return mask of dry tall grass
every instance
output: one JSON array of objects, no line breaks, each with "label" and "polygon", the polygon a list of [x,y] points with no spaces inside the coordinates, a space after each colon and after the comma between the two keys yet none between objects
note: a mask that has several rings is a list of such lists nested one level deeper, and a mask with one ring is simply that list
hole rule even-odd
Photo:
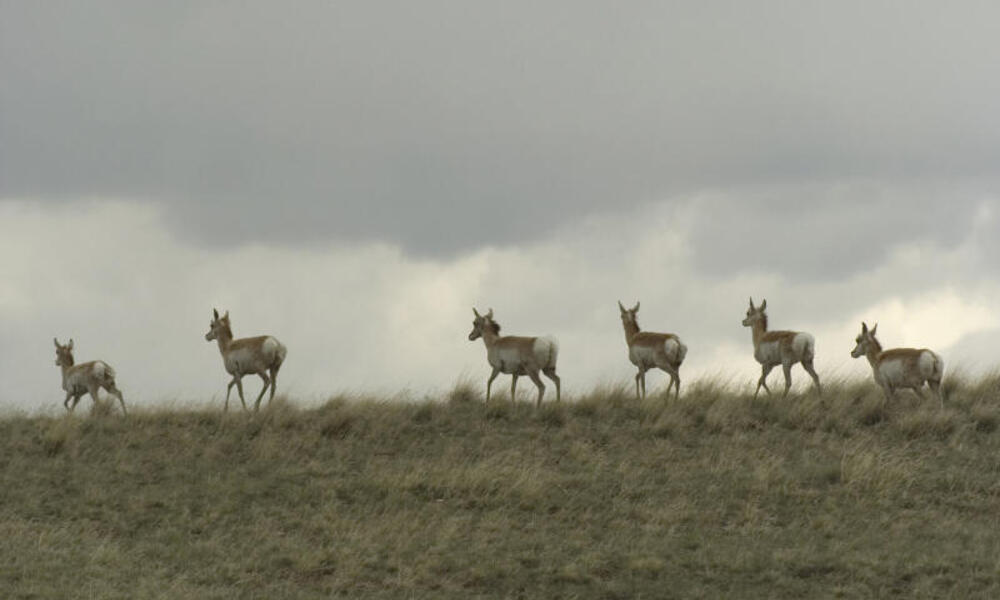
[{"label": "dry tall grass", "polygon": [[757,399],[705,381],[690,386],[678,402],[655,397],[637,404],[629,386],[612,386],[541,409],[497,400],[485,407],[478,389],[461,386],[438,400],[409,405],[340,397],[307,411],[280,401],[257,416],[209,411],[137,410],[126,419],[117,414],[9,418],[0,422],[0,587],[4,598],[265,598],[386,597],[606,598],[999,597],[1000,589],[1000,376],[972,383],[949,382],[945,410],[906,394],[889,404],[870,383],[830,383],[825,394]]}]

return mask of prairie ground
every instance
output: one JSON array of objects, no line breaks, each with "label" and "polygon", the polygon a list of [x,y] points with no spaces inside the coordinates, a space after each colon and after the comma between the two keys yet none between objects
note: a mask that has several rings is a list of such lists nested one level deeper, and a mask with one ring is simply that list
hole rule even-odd
[{"label": "prairie ground", "polygon": [[611,387],[537,409],[529,401],[513,405],[501,395],[486,406],[476,387],[460,386],[443,397],[409,405],[361,398],[334,398],[318,408],[302,409],[282,399],[256,416],[237,412],[137,409],[126,418],[102,409],[59,417],[9,417],[0,421],[0,596],[7,598],[596,598],[941,598],[1000,597],[1000,377],[973,382],[948,382],[945,407],[907,394],[887,403],[870,382],[831,384],[823,396],[753,397],[704,382],[688,387],[680,401],[651,397],[640,404],[626,387]]}]

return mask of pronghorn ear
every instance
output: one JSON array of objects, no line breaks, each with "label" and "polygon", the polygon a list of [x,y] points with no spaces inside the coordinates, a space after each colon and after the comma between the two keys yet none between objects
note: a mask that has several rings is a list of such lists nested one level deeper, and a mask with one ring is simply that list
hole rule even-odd
[{"label": "pronghorn ear", "polygon": [[229,318],[229,312],[227,309],[223,317],[224,320],[228,320]]},{"label": "pronghorn ear", "polygon": [[486,316],[492,320],[494,312],[492,308],[490,308]]},{"label": "pronghorn ear", "polygon": [[875,334],[877,329],[878,323],[874,324],[870,331],[870,333],[873,337]]},{"label": "pronghorn ear", "polygon": [[67,349],[72,350],[74,345],[73,340],[71,337],[66,347]]},{"label": "pronghorn ear", "polygon": [[862,334],[867,334],[868,332],[868,328],[865,322],[863,320],[862,323]]},{"label": "pronghorn ear", "polygon": [[481,316],[480,314],[474,306],[472,309],[476,318],[481,318]]},{"label": "pronghorn ear", "polygon": [[761,304],[759,308],[762,311],[766,309],[766,305],[767,303],[766,299],[764,299]]},{"label": "pronghorn ear", "polygon": [[53,340],[56,347],[57,348],[61,347],[60,346],[57,340],[58,339],[54,337]]},{"label": "pronghorn ear", "polygon": [[622,304],[620,300],[618,300],[618,305],[620,309],[621,313],[626,313],[627,311],[623,305]]},{"label": "pronghorn ear", "polygon": [[219,319],[219,315],[217,309],[213,308],[213,315],[215,320],[217,320]]},{"label": "pronghorn ear", "polygon": [[640,306],[640,302],[638,300],[634,308],[630,309],[632,310],[630,311],[634,313],[638,311]]},{"label": "pronghorn ear", "polygon": [[751,309],[754,309],[755,307],[751,296],[749,299],[749,305]]}]

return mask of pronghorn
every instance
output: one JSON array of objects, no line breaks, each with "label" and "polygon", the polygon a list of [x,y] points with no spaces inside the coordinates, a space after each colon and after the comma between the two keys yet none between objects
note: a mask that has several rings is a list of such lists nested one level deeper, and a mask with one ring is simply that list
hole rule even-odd
[{"label": "pronghorn", "polygon": [[767,331],[768,319],[766,312],[766,298],[759,307],[755,307],[751,297],[748,311],[741,325],[752,328],[752,339],[754,347],[754,357],[762,366],[762,374],[758,381],[755,397],[759,394],[759,390],[762,386],[770,395],[770,390],[766,383],[766,378],[774,366],[782,365],[785,381],[784,395],[787,396],[791,383],[791,367],[799,362],[812,378],[818,391],[822,391],[818,376],[813,366],[815,351],[815,344],[813,336],[807,333],[790,331]]},{"label": "pronghorn", "polygon": [[53,338],[56,349],[56,365],[61,367],[63,381],[62,386],[66,393],[64,405],[67,410],[73,412],[82,394],[89,393],[96,405],[98,401],[98,390],[103,387],[106,391],[118,398],[124,415],[127,413],[122,394],[115,384],[115,373],[111,366],[104,362],[99,360],[74,365],[73,348],[74,343],[72,339],[65,345],[60,345],[57,339]]},{"label": "pronghorn", "polygon": [[274,398],[277,374],[286,356],[287,348],[272,336],[262,336],[233,340],[228,311],[220,318],[217,310],[213,309],[214,317],[210,324],[210,328],[204,337],[208,341],[217,340],[226,371],[234,377],[228,384],[224,410],[228,410],[229,397],[232,387],[236,385],[244,410],[247,410],[242,387],[241,378],[245,375],[256,373],[263,381],[263,387],[255,402],[255,412],[259,410],[262,397],[270,386],[269,404]]},{"label": "pronghorn", "polygon": [[641,331],[636,319],[636,315],[640,305],[638,301],[633,309],[627,309],[618,301],[627,344],[629,349],[629,360],[639,368],[635,377],[637,399],[640,395],[640,382],[643,399],[646,395],[645,376],[647,370],[657,367],[668,373],[671,379],[667,392],[668,398],[672,386],[676,388],[676,397],[679,398],[680,379],[679,368],[687,353],[687,348],[675,334],[646,332]]},{"label": "pronghorn", "polygon": [[511,395],[512,404],[515,400],[516,383],[519,375],[528,375],[538,388],[537,406],[540,406],[546,388],[538,374],[540,370],[555,383],[558,402],[561,398],[560,379],[556,372],[558,345],[553,337],[535,337],[499,336],[500,326],[493,319],[493,308],[485,315],[481,315],[473,308],[475,317],[472,330],[467,338],[472,341],[482,337],[487,350],[487,359],[492,368],[492,372],[487,382],[486,401],[489,402],[492,383],[499,373],[512,374]]},{"label": "pronghorn", "polygon": [[943,399],[940,388],[944,368],[942,359],[929,349],[897,348],[883,351],[882,346],[875,337],[877,324],[869,330],[866,324],[862,321],[862,330],[856,339],[856,346],[850,355],[855,358],[865,355],[871,365],[875,381],[880,385],[887,398],[894,397],[896,388],[911,388],[922,400],[924,396],[921,390],[925,382],[939,399],[943,409]]}]

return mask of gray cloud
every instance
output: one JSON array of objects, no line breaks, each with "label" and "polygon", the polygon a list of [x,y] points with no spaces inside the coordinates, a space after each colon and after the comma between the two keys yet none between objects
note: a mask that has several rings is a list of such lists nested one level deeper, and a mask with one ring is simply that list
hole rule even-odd
[{"label": "gray cloud", "polygon": [[961,186],[928,183],[887,185],[856,182],[836,185],[800,185],[753,189],[705,198],[696,204],[690,234],[695,264],[705,272],[727,277],[746,269],[776,273],[790,279],[805,280],[840,278],[873,268],[884,260],[888,253],[902,244],[919,243],[951,248],[966,240],[985,225],[976,220],[985,207],[995,207],[997,203]]},{"label": "gray cloud", "polygon": [[[0,198],[69,199],[94,196],[144,199],[166,205],[174,233],[201,244],[230,245],[253,240],[293,243],[330,239],[383,239],[426,256],[535,238],[570,220],[708,189],[811,184],[811,198],[755,196],[745,208],[726,206],[699,223],[701,265],[725,273],[736,257],[801,276],[835,263],[834,275],[874,264],[895,241],[926,235],[950,244],[966,226],[972,198],[998,191],[991,177],[1000,154],[1000,6],[943,7],[933,2],[907,4],[843,3],[820,10],[795,2],[768,10],[736,3],[729,6],[579,3],[474,5],[444,2],[394,5],[330,3],[212,5],[179,2],[153,6],[111,2],[75,5],[4,3],[0,15]],[[940,207],[943,198],[925,193],[914,214],[895,222],[894,212],[912,186],[891,197],[852,199],[838,187],[846,181],[907,182],[913,178],[966,185],[955,212]],[[790,258],[740,231],[760,205],[767,205],[776,229],[805,231],[775,238],[778,244],[808,242]],[[872,247],[839,243],[873,209],[877,216],[864,231],[883,235]]]}]

